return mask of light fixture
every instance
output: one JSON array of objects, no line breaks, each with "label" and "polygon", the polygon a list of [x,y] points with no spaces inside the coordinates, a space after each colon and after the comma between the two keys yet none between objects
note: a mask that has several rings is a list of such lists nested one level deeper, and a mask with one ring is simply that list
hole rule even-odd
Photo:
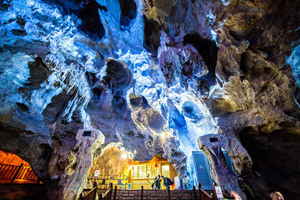
[{"label": "light fixture", "polygon": [[124,159],[128,158],[127,157],[127,155],[128,154],[125,153],[121,154],[121,158]]}]

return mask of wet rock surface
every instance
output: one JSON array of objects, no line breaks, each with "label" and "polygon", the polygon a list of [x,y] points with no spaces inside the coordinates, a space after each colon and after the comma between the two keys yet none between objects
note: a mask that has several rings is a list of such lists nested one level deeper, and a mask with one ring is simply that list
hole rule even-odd
[{"label": "wet rock surface", "polygon": [[[46,185],[50,199],[76,199],[87,181],[87,173],[92,166],[93,156],[100,156],[104,149],[114,146],[127,152],[132,160],[150,160],[156,155],[163,155],[175,168],[180,178],[186,178],[188,188],[193,184],[192,151],[202,149],[210,161],[212,178],[227,191],[234,190],[244,198],[253,199],[266,199],[270,192],[278,190],[288,199],[298,198],[299,178],[299,153],[299,73],[299,1],[251,1],[153,0],[141,1],[135,0],[79,1],[75,0],[61,1],[36,0],[32,1],[9,0],[0,2],[0,140],[1,150],[12,152],[29,162],[35,173]],[[221,148],[227,151],[233,162],[237,175],[228,173],[223,155],[218,153]],[[214,143],[208,138],[215,138],[218,142]]]}]

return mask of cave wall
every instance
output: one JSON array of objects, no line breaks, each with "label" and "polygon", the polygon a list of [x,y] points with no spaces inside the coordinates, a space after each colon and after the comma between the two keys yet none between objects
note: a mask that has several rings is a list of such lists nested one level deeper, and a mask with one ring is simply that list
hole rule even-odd
[{"label": "cave wall", "polygon": [[[212,178],[226,191],[235,190],[245,199],[267,199],[271,191],[279,190],[288,198],[296,198],[298,194],[293,188],[299,186],[299,178],[291,176],[297,172],[299,135],[299,45],[299,1],[282,1],[278,0],[260,1],[233,0],[229,1],[177,0],[118,0],[92,1],[5,0],[0,3],[0,150],[15,153],[31,165],[35,173],[46,185],[50,199],[76,199],[86,183],[88,172],[92,166],[93,157],[101,155],[103,149],[113,146],[125,150],[135,160],[150,160],[157,154],[163,155],[175,168],[180,178],[185,178],[189,188],[193,185],[192,150],[203,149],[210,161]],[[231,158],[238,174],[230,174],[219,151],[224,148]],[[291,156],[291,164],[279,165],[286,159],[272,160],[286,155]],[[267,155],[271,162],[278,163],[276,170],[270,168],[269,164],[264,165]],[[217,139],[218,143],[211,143],[209,137]],[[92,132],[83,137],[85,131]],[[285,146],[280,140],[287,141]]]},{"label": "cave wall", "polygon": [[243,129],[239,134],[243,145],[248,151],[253,161],[253,169],[268,185],[274,191],[281,191],[285,199],[292,199],[299,196],[298,190],[299,180],[299,168],[295,166],[299,166],[299,151],[295,150],[299,148],[299,136],[295,130],[291,130],[288,124],[283,123],[279,125],[285,128],[283,128],[266,132],[266,127],[252,127]]},{"label": "cave wall", "polygon": [[120,175],[129,174],[129,170],[130,162],[132,162],[129,157],[124,158],[123,159],[122,154],[126,154],[127,156],[126,152],[121,151],[113,147],[111,147],[103,152],[102,156],[98,157],[99,158],[94,159],[92,168],[91,169],[90,174],[94,174],[96,170],[100,170],[100,174],[109,175]]}]

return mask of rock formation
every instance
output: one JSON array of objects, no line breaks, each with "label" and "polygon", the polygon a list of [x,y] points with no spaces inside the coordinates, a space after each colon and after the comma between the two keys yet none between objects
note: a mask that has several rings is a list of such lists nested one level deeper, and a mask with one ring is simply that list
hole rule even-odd
[{"label": "rock formation", "polygon": [[[180,178],[186,178],[188,187],[192,186],[191,151],[202,149],[210,160],[212,178],[226,191],[233,190],[245,199],[268,199],[270,192],[279,191],[288,199],[295,199],[300,195],[299,158],[300,137],[299,82],[299,10],[300,1],[263,0],[142,0],[54,0],[5,0],[0,3],[0,150],[15,153],[30,164],[37,175],[47,186],[49,199],[76,199],[84,187],[93,159],[106,149],[113,146],[126,151],[133,160],[149,160],[158,154],[169,160],[177,171]],[[229,173],[220,148],[225,149],[233,161],[237,174]]]}]

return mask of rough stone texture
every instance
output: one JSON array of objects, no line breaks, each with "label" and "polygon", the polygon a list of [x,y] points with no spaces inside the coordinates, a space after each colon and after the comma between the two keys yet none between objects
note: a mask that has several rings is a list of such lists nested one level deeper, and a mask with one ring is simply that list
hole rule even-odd
[{"label": "rough stone texture", "polygon": [[97,159],[93,160],[93,165],[90,172],[94,173],[96,169],[101,169],[100,174],[118,175],[127,174],[129,173],[130,158],[123,158],[122,155],[126,152],[123,152],[113,147],[112,147],[103,152],[103,155]]},{"label": "rough stone texture", "polygon": [[75,161],[71,161],[69,165],[65,167],[65,173],[63,178],[67,179],[65,185],[64,183],[63,199],[77,199],[82,191],[87,182],[87,179],[89,175],[89,170],[91,169],[93,162],[93,156],[96,150],[100,148],[100,145],[104,143],[104,137],[102,133],[97,130],[86,130],[88,129],[82,130],[82,129],[78,131],[76,137],[77,143],[75,148],[76,154]]},{"label": "rough stone texture", "polygon": [[[285,198],[296,199],[299,195],[299,177],[293,174],[299,174],[299,117],[299,51],[299,1],[261,0],[250,1],[242,0],[205,1],[201,0],[107,0],[103,1],[47,0],[4,0],[0,4],[0,145],[2,150],[17,154],[31,165],[35,173],[46,185],[50,199],[76,199],[84,186],[94,155],[98,156],[107,148],[114,146],[125,151],[135,160],[149,160],[158,154],[169,160],[177,171],[180,178],[185,177],[189,188],[193,183],[193,170],[191,151],[203,149],[210,161],[213,179],[227,191],[234,190],[245,199],[245,193],[249,199],[267,199],[271,191],[280,190]],[[221,147],[228,152],[239,175],[239,183],[233,174],[227,174],[223,156],[218,154]],[[218,147],[206,138],[218,137]],[[83,130],[92,130],[91,136],[82,137]]]},{"label": "rough stone texture", "polygon": [[273,190],[281,191],[284,195],[285,199],[292,199],[298,195],[299,175],[299,168],[290,166],[299,166],[299,152],[296,150],[299,149],[299,131],[292,128],[290,128],[290,124],[284,122],[279,125],[277,124],[268,124],[263,126],[252,128],[245,128],[240,133],[241,142],[248,151],[254,162],[253,168],[265,181]]},{"label": "rough stone texture", "polygon": [[[230,194],[231,191],[235,191],[240,194],[243,194],[239,187],[238,185],[238,181],[235,174],[232,173],[227,166],[225,158],[221,149],[222,145],[221,144],[222,142],[220,136],[216,135],[207,135],[200,137],[198,141],[199,147],[206,155],[208,159],[210,164],[211,176],[216,178],[214,180],[217,185],[226,185],[227,192],[226,190],[226,192]],[[241,199],[245,199],[246,197],[244,194]]]}]

